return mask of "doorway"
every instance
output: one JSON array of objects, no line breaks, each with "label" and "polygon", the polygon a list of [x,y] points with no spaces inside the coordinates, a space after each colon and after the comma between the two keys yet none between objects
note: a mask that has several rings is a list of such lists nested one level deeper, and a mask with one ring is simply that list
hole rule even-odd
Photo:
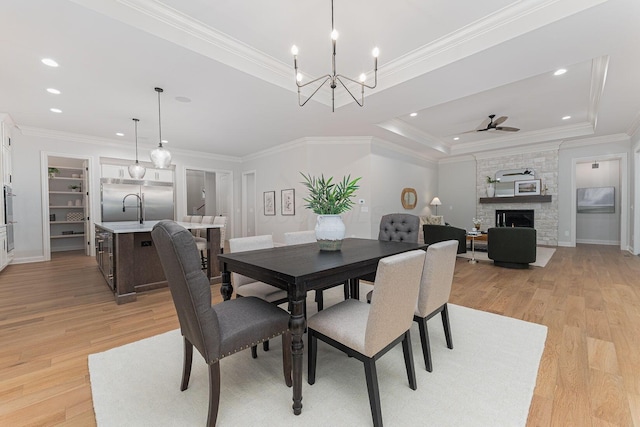
[{"label": "doorway", "polygon": [[249,171],[242,174],[242,236],[244,237],[256,235],[256,225],[257,221],[256,216],[256,171]]},{"label": "doorway", "polygon": [[206,170],[191,168],[186,168],[185,173],[186,190],[185,211],[185,215],[219,216],[223,216],[227,217],[227,238],[231,238],[233,205],[232,201],[233,191],[233,184],[232,173],[228,171]]}]

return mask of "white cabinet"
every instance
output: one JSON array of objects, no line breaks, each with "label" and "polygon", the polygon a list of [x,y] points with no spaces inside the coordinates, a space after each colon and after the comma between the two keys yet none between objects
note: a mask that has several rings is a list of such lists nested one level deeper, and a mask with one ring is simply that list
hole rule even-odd
[{"label": "white cabinet", "polygon": [[86,188],[85,169],[80,163],[77,167],[59,166],[49,163],[49,176],[48,180],[50,239],[50,246],[51,252],[85,249],[85,232],[87,217],[87,201]]},{"label": "white cabinet", "polygon": [[129,178],[128,169],[126,166],[119,165],[105,164],[101,164],[101,176],[104,178],[113,178],[122,179]]},{"label": "white cabinet", "polygon": [[152,181],[165,182],[174,183],[174,171],[170,169],[161,169],[147,168],[146,174],[144,179]]},{"label": "white cabinet", "polygon": [[4,185],[11,185],[12,181],[12,155],[11,128],[7,123],[2,123],[3,128],[2,131],[2,176]]},{"label": "white cabinet", "polygon": [[5,226],[1,226],[0,229],[0,271],[4,269],[7,265],[9,261],[8,253],[7,248],[7,234]]},{"label": "white cabinet", "polygon": [[[107,164],[103,163],[101,166],[101,178],[128,179],[132,179],[129,174],[128,169],[128,165]],[[159,169],[147,167],[143,180],[148,181],[164,182],[173,183],[174,181],[174,169]]]}]

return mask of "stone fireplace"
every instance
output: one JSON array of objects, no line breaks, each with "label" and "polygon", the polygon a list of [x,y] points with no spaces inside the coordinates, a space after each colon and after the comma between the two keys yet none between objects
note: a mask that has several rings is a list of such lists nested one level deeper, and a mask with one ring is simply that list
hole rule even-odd
[{"label": "stone fireplace", "polygon": [[495,209],[495,227],[524,227],[535,228],[534,213],[534,209]]}]

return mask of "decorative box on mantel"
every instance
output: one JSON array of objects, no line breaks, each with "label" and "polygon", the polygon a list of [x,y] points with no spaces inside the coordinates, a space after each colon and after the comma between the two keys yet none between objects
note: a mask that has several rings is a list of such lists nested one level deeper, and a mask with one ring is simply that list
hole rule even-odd
[{"label": "decorative box on mantel", "polygon": [[548,203],[552,201],[552,195],[531,195],[529,196],[520,196],[498,197],[483,197],[479,198],[479,203],[485,203],[483,204],[492,203]]}]

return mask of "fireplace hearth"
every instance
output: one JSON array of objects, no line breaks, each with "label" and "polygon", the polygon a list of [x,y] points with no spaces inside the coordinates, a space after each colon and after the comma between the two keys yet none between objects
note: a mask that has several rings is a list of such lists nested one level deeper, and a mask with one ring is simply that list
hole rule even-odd
[{"label": "fireplace hearth", "polygon": [[534,228],[534,210],[495,210],[495,217],[496,219],[495,223],[496,227],[525,227]]}]

